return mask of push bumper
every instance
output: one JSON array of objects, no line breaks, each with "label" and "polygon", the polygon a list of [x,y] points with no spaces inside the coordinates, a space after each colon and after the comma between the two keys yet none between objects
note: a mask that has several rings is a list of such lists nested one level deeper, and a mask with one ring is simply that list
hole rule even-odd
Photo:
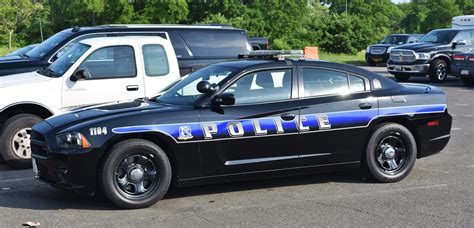
[{"label": "push bumper", "polygon": [[430,64],[427,63],[423,64],[403,65],[387,63],[387,71],[392,74],[407,74],[420,75],[424,75],[428,74]]}]

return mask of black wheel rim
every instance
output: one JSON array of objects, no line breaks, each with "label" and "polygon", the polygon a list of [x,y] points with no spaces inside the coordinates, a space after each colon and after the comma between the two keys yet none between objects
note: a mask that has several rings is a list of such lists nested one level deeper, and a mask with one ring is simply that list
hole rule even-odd
[{"label": "black wheel rim", "polygon": [[443,80],[446,78],[447,74],[446,66],[443,64],[438,64],[436,69],[436,73],[438,80],[442,81]]},{"label": "black wheel rim", "polygon": [[384,172],[391,175],[395,175],[401,172],[404,168],[407,162],[408,156],[410,152],[405,143],[398,132],[393,132],[381,139],[377,147],[375,159],[376,159],[378,167]]},{"label": "black wheel rim", "polygon": [[158,166],[154,161],[152,155],[133,154],[127,157],[120,163],[116,169],[114,180],[116,186],[121,193],[128,198],[146,197],[148,195],[152,193],[154,189],[158,186],[159,180],[159,173],[157,168]]}]

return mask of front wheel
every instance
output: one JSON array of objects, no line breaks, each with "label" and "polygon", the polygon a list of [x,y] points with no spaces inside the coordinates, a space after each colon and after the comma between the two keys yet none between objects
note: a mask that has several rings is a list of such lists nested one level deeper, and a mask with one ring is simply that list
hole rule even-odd
[{"label": "front wheel", "polygon": [[446,81],[448,74],[448,66],[446,62],[444,60],[440,59],[434,59],[430,65],[429,72],[429,77],[431,82],[437,83]]},{"label": "front wheel", "polygon": [[0,131],[1,138],[0,147],[0,151],[5,162],[8,165],[15,168],[27,168],[31,167],[31,158],[30,135],[32,126],[42,121],[42,118],[32,114],[19,114],[9,118],[5,123]]},{"label": "front wheel", "polygon": [[405,178],[411,171],[414,166],[417,154],[417,148],[415,139],[409,130],[400,124],[392,123],[386,123],[378,126],[368,142],[364,158],[369,172],[377,181],[386,183],[399,181]]},{"label": "front wheel", "polygon": [[119,207],[131,209],[148,207],[154,204],[164,197],[169,188],[171,181],[171,166],[168,158],[164,151],[158,146],[150,141],[138,139],[132,139],[115,144],[104,158],[98,174],[99,184],[105,196],[113,203]]}]

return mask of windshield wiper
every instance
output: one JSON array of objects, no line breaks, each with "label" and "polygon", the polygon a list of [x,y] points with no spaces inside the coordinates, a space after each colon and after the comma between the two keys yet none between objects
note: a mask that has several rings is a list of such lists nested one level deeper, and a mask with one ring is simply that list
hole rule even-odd
[{"label": "windshield wiper", "polygon": [[51,77],[57,76],[56,72],[55,72],[49,68],[45,68],[47,67],[43,68],[42,69],[37,71],[39,74],[46,76]]}]

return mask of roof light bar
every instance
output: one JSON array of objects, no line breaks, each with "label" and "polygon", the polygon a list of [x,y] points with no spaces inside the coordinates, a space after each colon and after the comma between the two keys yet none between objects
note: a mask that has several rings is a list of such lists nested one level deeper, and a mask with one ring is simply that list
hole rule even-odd
[{"label": "roof light bar", "polygon": [[269,59],[273,59],[284,60],[288,58],[293,58],[304,59],[304,54],[303,50],[259,50],[255,51],[251,51],[247,53],[239,55],[239,58],[250,58]]}]

